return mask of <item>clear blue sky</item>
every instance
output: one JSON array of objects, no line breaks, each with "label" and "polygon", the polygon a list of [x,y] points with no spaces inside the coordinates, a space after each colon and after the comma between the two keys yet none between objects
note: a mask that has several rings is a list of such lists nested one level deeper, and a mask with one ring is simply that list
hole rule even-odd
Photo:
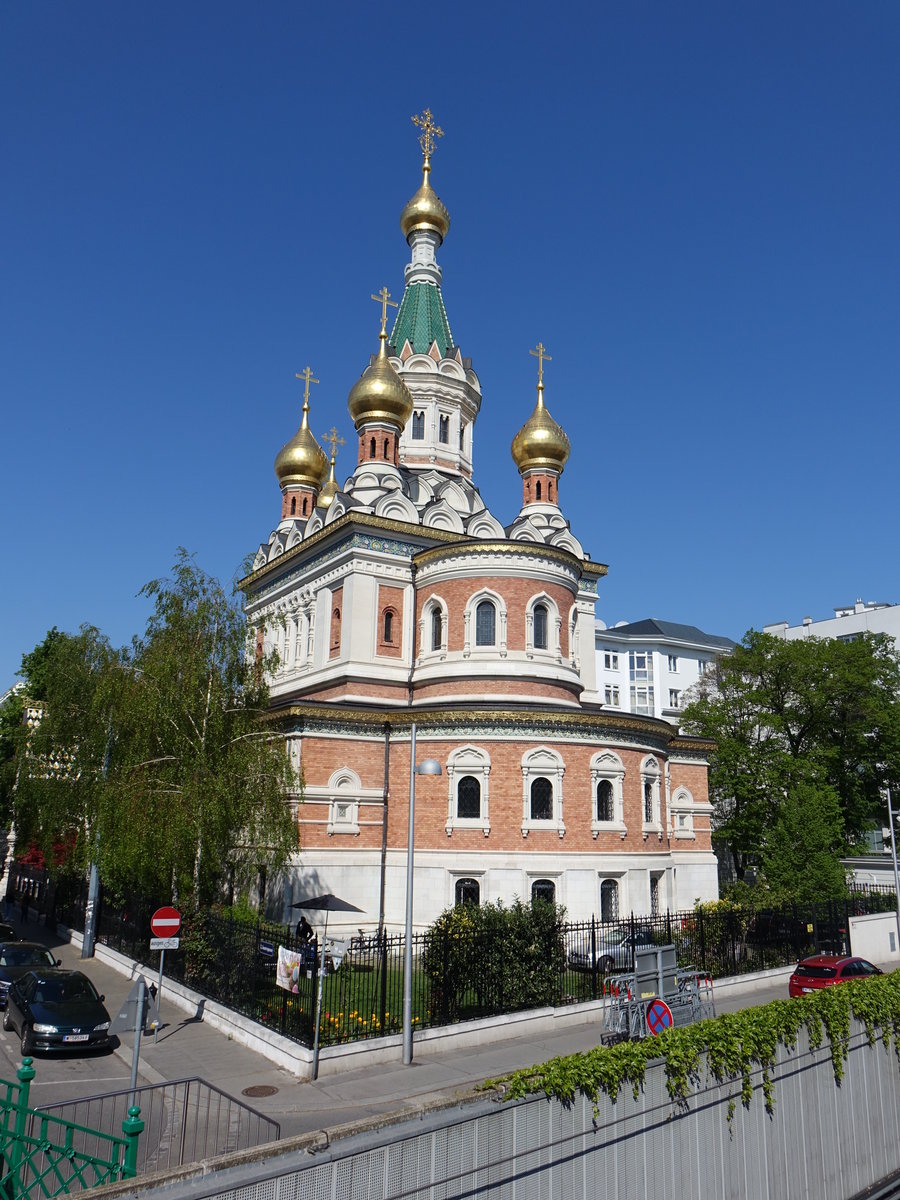
[{"label": "clear blue sky", "polygon": [[121,2],[5,3],[0,20],[0,151],[2,486],[1,690],[48,627],[95,623],[121,644],[144,625],[140,585],[167,572],[181,544],[210,572],[228,580],[280,516],[273,457],[298,426],[301,391],[293,376],[309,362],[322,382],[313,392],[313,432],[336,425],[348,442],[337,469],[343,479],[355,462],[345,396],[377,346],[378,310],[368,296],[385,284],[398,296],[408,255],[397,219],[419,181],[420,154],[409,116],[429,105],[446,133],[435,155],[433,182],[453,218],[440,258],[452,332],[481,377],[485,401],[475,430],[476,483],[503,523],[516,515],[522,494],[508,445],[534,404],[536,340],[549,347],[546,402],[573,442],[561,489],[563,511],[592,556],[610,565],[596,612],[609,623],[655,616],[738,637],[751,625],[829,615],[831,606],[860,597],[900,602],[898,384],[900,380],[900,158],[900,5],[894,0],[773,2],[395,5],[268,3],[125,4]]}]

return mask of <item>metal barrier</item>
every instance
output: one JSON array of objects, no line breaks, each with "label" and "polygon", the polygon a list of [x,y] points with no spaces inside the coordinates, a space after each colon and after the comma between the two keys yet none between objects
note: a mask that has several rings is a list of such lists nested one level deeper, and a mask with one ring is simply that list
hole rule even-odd
[{"label": "metal barrier", "polygon": [[141,1173],[156,1172],[276,1141],[280,1138],[280,1124],[203,1080],[195,1077],[132,1089],[124,1089],[66,1102],[42,1105],[40,1111],[31,1118],[34,1126],[45,1113],[74,1122],[84,1128],[77,1142],[79,1152],[93,1154],[110,1132],[121,1127],[122,1117],[127,1113],[130,1097],[135,1094],[145,1125],[145,1131],[138,1146],[136,1168]]},{"label": "metal barrier", "polygon": [[607,1044],[654,1035],[671,1026],[682,1026],[715,1016],[712,979],[692,966],[678,967],[675,945],[642,949],[635,952],[635,971],[611,977],[607,983],[607,1003],[601,1019],[601,1040]]}]

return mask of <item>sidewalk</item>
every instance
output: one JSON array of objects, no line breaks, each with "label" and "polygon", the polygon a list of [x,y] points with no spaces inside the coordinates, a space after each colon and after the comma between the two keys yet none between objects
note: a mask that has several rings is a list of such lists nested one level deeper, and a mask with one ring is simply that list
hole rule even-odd
[{"label": "sidewalk", "polygon": [[[312,1081],[302,1081],[194,1017],[186,1019],[184,1012],[166,999],[164,983],[161,1008],[162,1027],[156,1036],[144,1036],[141,1047],[140,1081],[152,1083],[197,1076],[281,1123],[282,1138],[328,1129],[389,1114],[415,1114],[436,1103],[453,1101],[467,1094],[482,1081],[556,1057],[591,1049],[599,1043],[599,1030],[595,1019],[540,1038],[518,1036],[464,1051],[442,1052],[414,1046],[414,1062],[404,1067],[398,1047],[397,1063],[368,1066]],[[66,967],[83,970],[106,997],[107,1010],[114,1016],[132,987],[132,981],[101,959],[81,960],[79,950],[34,921],[23,924],[18,915],[14,922],[22,937],[47,943]],[[759,1004],[774,995],[786,996],[786,980],[774,979],[763,992],[756,988]],[[133,1037],[126,1034],[116,1053],[131,1067]],[[270,1095],[256,1096],[245,1094],[249,1088],[276,1089]],[[741,1003],[733,991],[726,1008],[736,1007]],[[753,988],[741,991],[745,1005]],[[147,971],[148,983],[157,977]]]}]

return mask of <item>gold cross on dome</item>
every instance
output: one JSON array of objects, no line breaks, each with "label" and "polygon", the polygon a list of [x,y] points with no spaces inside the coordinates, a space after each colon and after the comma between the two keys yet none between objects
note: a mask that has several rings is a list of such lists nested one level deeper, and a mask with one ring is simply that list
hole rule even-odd
[{"label": "gold cross on dome", "polygon": [[308,365],[303,372],[294,374],[298,380],[301,379],[305,381],[304,400],[304,408],[308,407],[309,394],[310,384],[313,383],[317,384],[321,381],[313,377],[312,370]]},{"label": "gold cross on dome", "polygon": [[390,299],[390,294],[387,288],[384,286],[378,294],[372,294],[370,298],[382,305],[382,316],[381,333],[385,333],[387,321],[387,310],[389,306],[397,308],[399,307],[398,303]]},{"label": "gold cross on dome", "polygon": [[530,354],[537,357],[539,363],[538,384],[539,388],[543,388],[543,365],[544,361],[552,361],[552,358],[546,353],[546,349],[540,341],[535,348],[528,350]]},{"label": "gold cross on dome", "polygon": [[414,114],[411,118],[412,122],[423,131],[419,138],[420,145],[426,161],[429,161],[435,147],[435,139],[444,136],[443,130],[434,123],[430,108],[425,108],[421,117]]},{"label": "gold cross on dome", "polygon": [[346,444],[344,438],[339,436],[338,431],[334,425],[329,433],[323,435],[322,439],[323,443],[327,443],[331,445],[331,456],[332,462],[336,457],[336,451],[338,446],[342,446]]}]

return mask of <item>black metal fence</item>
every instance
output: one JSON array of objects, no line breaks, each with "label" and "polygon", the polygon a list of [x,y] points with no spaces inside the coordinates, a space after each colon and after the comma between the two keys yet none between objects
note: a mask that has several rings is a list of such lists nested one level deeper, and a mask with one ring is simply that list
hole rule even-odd
[{"label": "black metal fence", "polygon": [[[633,915],[607,924],[596,919],[558,925],[529,946],[516,948],[485,933],[449,932],[438,928],[414,936],[412,994],[414,1027],[424,1028],[546,1006],[560,1006],[600,997],[607,974],[630,969],[635,946],[675,943],[680,966],[691,965],[714,979],[786,965],[812,953],[847,952],[850,917],[895,908],[894,889],[873,886],[856,889],[844,900],[758,911],[723,906],[650,916]],[[312,1046],[318,961],[318,947],[306,948],[285,925],[240,920],[215,911],[185,917],[179,950],[166,952],[166,973],[204,995],[304,1045]],[[400,1032],[403,994],[403,935],[383,933],[354,938],[340,965],[330,961],[326,950],[320,1032],[322,1046]],[[98,940],[131,957],[147,960],[151,906],[134,903],[122,911],[100,902]],[[66,898],[56,896],[53,919],[83,930],[85,893],[81,888]],[[279,946],[304,957],[288,991],[275,983]]]}]

